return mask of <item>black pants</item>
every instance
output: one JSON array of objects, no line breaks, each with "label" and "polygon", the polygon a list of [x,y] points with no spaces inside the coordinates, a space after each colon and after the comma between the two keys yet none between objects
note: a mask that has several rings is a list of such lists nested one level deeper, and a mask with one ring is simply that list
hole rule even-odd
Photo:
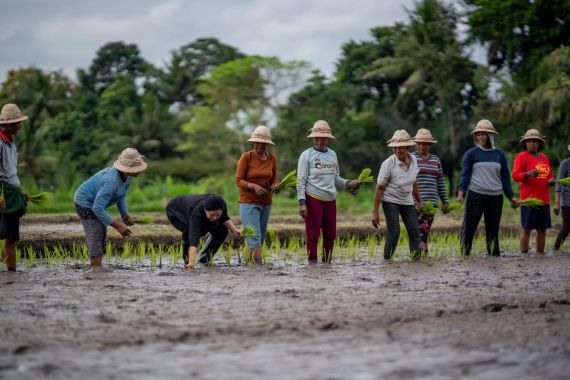
[{"label": "black pants", "polygon": [[[207,232],[210,234],[202,250],[198,255],[199,262],[204,263],[210,262],[225,240],[229,230],[222,224],[213,229],[201,231],[204,236]],[[189,263],[188,251],[190,246],[189,239],[189,223],[182,221],[175,217],[167,211],[167,216],[171,224],[178,230],[182,232],[183,250],[183,259],[186,265]]]},{"label": "black pants", "polygon": [[570,207],[561,207],[562,227],[560,231],[557,236],[556,240],[554,244],[554,249],[559,250],[564,241],[570,232]]},{"label": "black pants", "polygon": [[499,229],[502,212],[503,200],[503,195],[498,195],[494,196],[477,193],[472,191],[468,191],[465,206],[464,218],[461,233],[461,245],[462,253],[466,255],[470,254],[475,233],[482,216],[484,215],[486,239],[486,245],[488,254],[492,256],[500,256],[499,237]]},{"label": "black pants", "polygon": [[382,206],[387,226],[387,235],[384,250],[384,258],[387,260],[391,259],[396,249],[399,238],[400,232],[399,216],[401,216],[408,234],[409,246],[413,259],[418,259],[420,256],[420,238],[419,229],[417,220],[418,216],[416,209],[414,205],[402,205],[390,202],[386,202],[382,201]]}]

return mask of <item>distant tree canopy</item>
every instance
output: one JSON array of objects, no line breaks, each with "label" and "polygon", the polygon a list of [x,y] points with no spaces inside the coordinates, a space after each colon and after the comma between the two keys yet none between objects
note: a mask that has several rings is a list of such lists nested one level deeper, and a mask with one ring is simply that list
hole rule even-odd
[{"label": "distant tree canopy", "polygon": [[[396,129],[406,129],[413,135],[420,128],[429,128],[439,141],[432,150],[441,157],[453,189],[456,183],[454,175],[460,168],[462,154],[472,143],[469,129],[481,118],[490,118],[502,132],[498,144],[511,155],[521,150],[518,140],[527,128],[539,128],[548,138],[546,150],[555,165],[564,157],[570,131],[570,36],[569,1],[521,0],[464,0],[464,15],[449,3],[438,0],[420,0],[408,12],[408,21],[371,28],[369,40],[350,40],[342,45],[334,74],[328,79],[306,62],[283,62],[277,58],[249,55],[214,38],[200,38],[172,51],[161,67],[154,66],[143,58],[137,45],[118,41],[105,44],[96,53],[89,67],[78,69],[76,81],[58,71],[50,72],[34,67],[10,70],[0,89],[0,102],[16,102],[30,118],[18,138],[21,177],[43,188],[72,187],[87,176],[109,164],[125,146],[135,147],[148,157],[149,168],[141,180],[158,180],[170,176],[189,181],[224,173],[231,177],[241,152],[250,148],[247,137],[254,127],[262,123],[272,128],[281,173],[295,168],[299,154],[313,143],[306,137],[315,120],[327,119],[337,137],[330,145],[338,154],[343,175],[355,177],[365,166],[377,171],[381,162],[391,154],[385,143]],[[478,65],[469,56],[471,42],[479,42],[487,49],[488,65]],[[458,27],[462,21],[467,27],[467,40],[458,36]]]}]

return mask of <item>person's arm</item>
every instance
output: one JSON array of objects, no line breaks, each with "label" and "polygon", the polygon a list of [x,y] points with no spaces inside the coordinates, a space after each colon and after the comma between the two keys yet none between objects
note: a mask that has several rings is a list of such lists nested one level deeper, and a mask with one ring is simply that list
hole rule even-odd
[{"label": "person's arm", "polygon": [[519,154],[514,159],[512,175],[513,180],[520,183],[526,180],[526,179],[531,175],[526,173],[524,169],[526,165],[525,166],[525,161],[523,156]]},{"label": "person's arm", "polygon": [[239,238],[241,238],[242,237],[241,230],[236,227],[234,223],[230,220],[228,220],[223,223],[228,229],[232,234]]},{"label": "person's arm", "polygon": [[416,180],[413,185],[413,190],[412,190],[415,201],[418,209],[422,209],[423,207],[423,203],[422,203],[419,191],[417,180]]},{"label": "person's arm", "polygon": [[271,189],[275,191],[279,191],[278,183],[279,185],[278,175],[277,160],[275,155],[270,153],[270,157],[272,157],[272,177],[270,181],[271,187]]},{"label": "person's arm", "polygon": [[105,226],[109,226],[113,223],[113,219],[111,216],[106,210],[112,198],[116,191],[116,184],[109,182],[104,182],[101,187],[97,193],[92,206],[92,211],[96,216]]},{"label": "person's arm", "polygon": [[377,184],[374,197],[372,215],[372,224],[374,228],[378,228],[380,223],[379,208],[379,207],[382,197],[384,190],[384,186]]},{"label": "person's arm", "polygon": [[446,188],[445,177],[443,173],[441,162],[438,161],[438,168],[437,187],[438,195],[440,199],[442,202],[443,206],[442,210],[445,212],[449,206],[449,202],[448,197],[446,192]]},{"label": "person's arm", "polygon": [[503,188],[504,193],[509,199],[511,203],[511,207],[516,208],[517,206],[517,200],[512,189],[509,170],[508,165],[505,154],[501,151],[500,165],[501,163],[501,180]]},{"label": "person's arm", "polygon": [[335,179],[335,186],[338,190],[342,190],[347,189],[350,181],[340,176],[340,166],[338,160],[335,153],[336,172]]},{"label": "person's arm", "polygon": [[302,218],[306,217],[308,212],[306,204],[306,186],[308,179],[308,151],[304,151],[300,156],[298,161],[297,172],[297,194],[299,205],[299,213]]},{"label": "person's arm", "polygon": [[193,269],[195,266],[197,253],[198,251],[198,247],[196,246],[190,246],[188,249],[188,260],[189,258],[188,264],[185,264],[184,268],[187,269]]},{"label": "person's arm", "polygon": [[554,210],[555,215],[559,215],[560,209],[560,191],[556,191],[555,194],[555,198],[553,212]]},{"label": "person's arm", "polygon": [[462,172],[461,177],[459,189],[457,196],[457,200],[459,203],[463,203],[465,193],[469,185],[471,179],[473,163],[474,163],[474,158],[475,150],[469,150],[464,156],[462,168]]}]

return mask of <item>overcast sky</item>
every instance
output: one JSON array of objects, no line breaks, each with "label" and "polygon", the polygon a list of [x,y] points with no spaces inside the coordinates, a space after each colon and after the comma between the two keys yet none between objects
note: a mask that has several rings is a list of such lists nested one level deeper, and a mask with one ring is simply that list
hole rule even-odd
[{"label": "overcast sky", "polygon": [[74,75],[76,69],[88,67],[99,47],[108,42],[120,40],[138,45],[144,58],[159,66],[169,59],[170,51],[202,37],[215,37],[247,54],[276,56],[283,60],[307,60],[328,75],[332,74],[342,44],[350,40],[370,39],[369,30],[373,27],[408,20],[405,8],[412,9],[414,0],[161,0],[0,0],[2,7],[0,13],[0,79],[4,79],[8,69],[33,65],[48,70],[63,69],[66,74]]}]

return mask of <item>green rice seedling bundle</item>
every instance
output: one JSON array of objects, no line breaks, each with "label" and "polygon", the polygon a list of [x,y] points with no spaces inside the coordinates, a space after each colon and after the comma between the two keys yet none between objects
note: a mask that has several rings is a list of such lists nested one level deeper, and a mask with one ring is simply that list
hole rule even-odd
[{"label": "green rice seedling bundle", "polygon": [[357,180],[359,184],[365,183],[369,183],[374,182],[374,178],[375,177],[371,176],[371,169],[369,168],[364,168],[358,177]]},{"label": "green rice seedling bundle", "polygon": [[570,186],[570,177],[568,177],[564,178],[558,179],[558,183],[562,184],[560,185],[565,185]]},{"label": "green rice seedling bundle", "polygon": [[524,206],[536,208],[537,207],[544,205],[544,202],[541,200],[537,198],[530,197],[523,200],[520,200],[516,203],[520,206]]},{"label": "green rice seedling bundle", "polygon": [[253,226],[249,225],[247,225],[243,227],[242,232],[242,236],[245,238],[249,238],[253,237],[258,236],[258,234]]},{"label": "green rice seedling bundle", "polygon": [[28,195],[28,202],[39,206],[46,204],[49,198],[49,193],[47,192],[43,192],[35,195]]},{"label": "green rice seedling bundle", "polygon": [[423,203],[423,207],[420,209],[420,213],[426,215],[435,215],[439,209],[438,207],[433,204],[433,203],[428,201],[428,202]]},{"label": "green rice seedling bundle", "polygon": [[284,190],[296,191],[297,179],[296,170],[291,171],[285,175],[279,183],[279,189]]},{"label": "green rice seedling bundle", "polygon": [[136,224],[145,225],[154,223],[154,219],[150,216],[141,216],[132,219],[132,222]]},{"label": "green rice seedling bundle", "polygon": [[450,212],[463,209],[463,204],[457,201],[453,201],[449,203],[448,210]]}]

